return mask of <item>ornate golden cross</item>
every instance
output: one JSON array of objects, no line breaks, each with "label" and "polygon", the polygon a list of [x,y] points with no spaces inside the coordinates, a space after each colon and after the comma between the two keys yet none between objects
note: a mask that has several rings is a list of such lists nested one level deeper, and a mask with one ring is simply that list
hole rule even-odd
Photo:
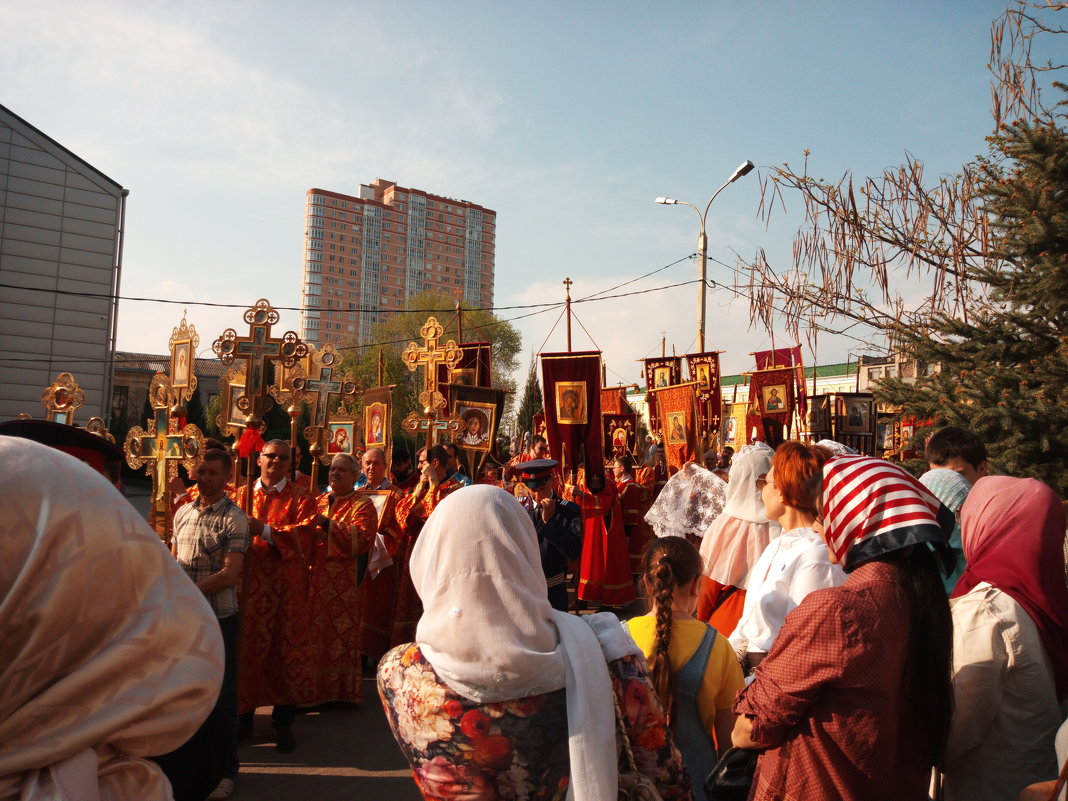
[{"label": "ornate golden cross", "polygon": [[445,397],[438,391],[437,366],[442,363],[452,371],[462,359],[463,353],[453,340],[448,340],[443,346],[438,343],[445,330],[435,317],[429,317],[419,332],[424,339],[424,346],[420,347],[412,340],[402,354],[402,359],[410,371],[414,372],[420,366],[424,368],[423,383],[424,390],[419,394],[419,402],[424,406],[424,414],[429,415],[446,406]]}]

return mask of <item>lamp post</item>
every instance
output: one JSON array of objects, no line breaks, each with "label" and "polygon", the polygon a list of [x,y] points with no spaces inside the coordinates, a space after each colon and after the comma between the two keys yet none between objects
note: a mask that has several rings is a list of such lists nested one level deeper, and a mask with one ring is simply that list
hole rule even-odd
[{"label": "lamp post", "polygon": [[747,160],[733,172],[730,177],[712,196],[708,202],[703,213],[697,207],[690,203],[667,197],[657,197],[655,203],[670,205],[686,205],[693,209],[698,215],[700,222],[700,229],[698,239],[699,278],[700,284],[698,303],[698,323],[697,344],[698,352],[704,352],[707,251],[706,222],[708,212],[712,203],[721,191],[729,185],[753,170],[755,165],[751,161]]}]

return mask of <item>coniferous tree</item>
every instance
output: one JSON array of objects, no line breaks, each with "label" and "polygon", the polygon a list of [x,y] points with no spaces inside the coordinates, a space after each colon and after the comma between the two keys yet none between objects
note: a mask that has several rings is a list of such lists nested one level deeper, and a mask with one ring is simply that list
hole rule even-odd
[{"label": "coniferous tree", "polygon": [[520,435],[532,432],[534,416],[543,411],[543,401],[540,383],[537,373],[537,362],[536,357],[532,355],[527,377],[522,396],[517,413],[517,425]]},{"label": "coniferous tree", "polygon": [[937,375],[922,377],[912,386],[900,380],[885,380],[877,391],[877,399],[903,406],[905,413],[971,429],[985,441],[995,470],[1011,475],[1036,478],[1049,484],[1063,497],[1068,496],[1068,160],[1067,116],[1061,112],[1045,120],[1022,121],[1002,128],[992,140],[994,157],[983,162],[983,192],[993,238],[992,260],[974,276],[986,288],[985,299],[958,319],[945,314],[933,315],[931,329],[899,331],[908,351],[922,362],[941,366]]}]

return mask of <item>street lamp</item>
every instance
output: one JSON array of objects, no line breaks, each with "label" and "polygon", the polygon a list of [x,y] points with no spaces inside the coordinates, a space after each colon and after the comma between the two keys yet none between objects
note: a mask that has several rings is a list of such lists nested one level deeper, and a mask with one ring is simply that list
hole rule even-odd
[{"label": "street lamp", "polygon": [[659,204],[672,205],[687,205],[697,213],[700,220],[700,228],[698,242],[699,273],[700,285],[698,303],[698,327],[697,342],[698,352],[704,352],[705,313],[706,299],[706,274],[707,250],[706,221],[708,212],[712,203],[721,191],[729,185],[753,170],[755,165],[751,161],[747,160],[733,172],[730,177],[712,196],[708,202],[703,213],[697,207],[690,203],[667,197],[659,197],[654,201]]}]

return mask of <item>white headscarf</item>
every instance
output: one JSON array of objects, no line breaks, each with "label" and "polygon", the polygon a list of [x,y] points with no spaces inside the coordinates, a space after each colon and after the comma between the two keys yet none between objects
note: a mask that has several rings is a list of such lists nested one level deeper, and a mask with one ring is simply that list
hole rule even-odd
[{"label": "white headscarf", "polygon": [[100,474],[68,455],[26,439],[0,437],[0,721],[0,799],[29,798],[118,801],[171,800],[171,786],[157,765],[141,757],[169,752],[184,743],[211,711],[223,678],[223,649],[218,624],[206,600],[130,504]]},{"label": "white headscarf", "polygon": [[704,563],[705,575],[724,585],[747,589],[750,570],[771,541],[782,532],[779,523],[768,520],[756,479],[770,470],[774,451],[762,441],[741,448],[733,459],[726,491],[727,496],[723,511],[710,525],[701,542],[700,553]]},{"label": "white headscarf", "polygon": [[727,496],[723,513],[739,519],[754,523],[769,523],[765,510],[760,491],[756,486],[756,479],[770,470],[774,451],[762,441],[742,448],[734,455],[729,474],[730,480],[727,487]]},{"label": "white headscarf", "polygon": [[[592,630],[605,621],[588,621],[553,609],[549,604],[535,531],[529,516],[511,494],[490,485],[475,485],[449,495],[433,512],[413,548],[410,564],[412,580],[425,608],[415,634],[422,653],[446,685],[463,696],[484,703],[518,699],[565,688],[571,773],[569,796],[582,801],[616,798],[617,789],[614,706],[606,659],[622,656],[624,652],[610,653]],[[622,629],[615,620],[614,627],[622,639]]]}]

